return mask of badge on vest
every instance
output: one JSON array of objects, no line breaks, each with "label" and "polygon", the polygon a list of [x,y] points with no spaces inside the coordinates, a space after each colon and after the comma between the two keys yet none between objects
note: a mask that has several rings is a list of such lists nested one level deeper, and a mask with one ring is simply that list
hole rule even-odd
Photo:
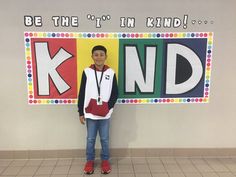
[{"label": "badge on vest", "polygon": [[102,100],[100,96],[97,98],[97,105],[102,105],[102,103],[103,105]]}]

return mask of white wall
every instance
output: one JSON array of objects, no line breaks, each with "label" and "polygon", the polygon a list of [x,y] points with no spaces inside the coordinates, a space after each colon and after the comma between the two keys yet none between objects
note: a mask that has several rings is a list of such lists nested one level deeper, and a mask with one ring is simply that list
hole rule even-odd
[{"label": "white wall", "polygon": [[[31,106],[27,104],[27,88],[24,53],[24,44],[23,31],[70,31],[74,32],[85,31],[102,31],[109,32],[130,31],[145,32],[186,31],[182,29],[149,29],[145,27],[145,18],[151,16],[182,16],[187,13],[191,19],[209,19],[215,22],[211,25],[188,25],[187,31],[193,32],[200,31],[214,31],[214,46],[211,84],[210,103],[206,104],[126,105],[117,105],[111,123],[111,148],[130,148],[191,147],[195,148],[202,147],[236,147],[236,106],[236,86],[235,75],[236,61],[234,52],[236,52],[236,10],[236,1],[232,0],[197,0],[167,0],[163,2],[159,0],[141,1],[132,0],[128,1],[90,0],[84,1],[74,0],[70,1],[26,0],[0,0],[0,37],[1,41],[0,50],[0,78],[1,82],[0,89],[0,150],[72,149],[85,148],[86,127],[79,123],[76,105],[67,105],[61,106],[45,105]],[[52,25],[50,17],[54,15],[73,15],[81,17],[79,28],[57,28]],[[85,18],[88,13],[98,15],[109,14],[112,18],[111,23],[105,23],[101,29],[97,29]],[[23,15],[40,15],[45,19],[41,28],[32,27],[28,28],[24,26]],[[118,19],[122,16],[135,16],[137,23],[135,29],[120,29]]]}]

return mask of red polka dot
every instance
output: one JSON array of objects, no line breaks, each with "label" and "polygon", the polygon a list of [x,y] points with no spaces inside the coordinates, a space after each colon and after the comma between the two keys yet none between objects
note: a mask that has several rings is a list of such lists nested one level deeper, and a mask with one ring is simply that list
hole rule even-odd
[{"label": "red polka dot", "polygon": [[29,36],[32,37],[33,35],[33,33],[29,33]]},{"label": "red polka dot", "polygon": [[31,64],[31,61],[27,61],[27,64]]},{"label": "red polka dot", "polygon": [[135,98],[134,103],[137,103],[137,99],[136,100]]},{"label": "red polka dot", "polygon": [[103,32],[101,35],[102,39],[104,36]]},{"label": "red polka dot", "polygon": [[30,97],[32,100],[33,96],[34,95],[29,95],[29,99]]},{"label": "red polka dot", "polygon": [[65,103],[67,103],[67,100],[62,101]]},{"label": "red polka dot", "polygon": [[71,100],[68,100],[68,103],[71,103]]},{"label": "red polka dot", "polygon": [[207,37],[208,36],[207,33],[204,33],[204,37]]},{"label": "red polka dot", "polygon": [[137,34],[136,32],[135,37],[138,38],[139,36],[138,32]]},{"label": "red polka dot", "polygon": [[170,33],[170,37],[173,37],[173,33]]},{"label": "red polka dot", "polygon": [[169,37],[169,34],[167,33],[166,32],[165,37]]},{"label": "red polka dot", "polygon": [[200,33],[200,37],[203,37],[203,33]]},{"label": "red polka dot", "polygon": [[170,99],[167,99],[168,104],[170,101]]}]

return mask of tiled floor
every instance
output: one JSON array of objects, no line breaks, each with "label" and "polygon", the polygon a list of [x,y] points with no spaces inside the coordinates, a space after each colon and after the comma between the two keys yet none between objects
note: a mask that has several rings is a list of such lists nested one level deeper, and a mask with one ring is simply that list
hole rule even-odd
[{"label": "tiled floor", "polygon": [[[107,175],[100,175],[100,160],[96,160],[95,165],[95,173],[90,177],[98,177],[102,176],[113,177],[236,177],[236,157],[190,157],[161,157],[157,158],[115,158],[111,159],[112,168],[112,172]],[[0,159],[0,177],[76,177],[89,176],[87,175],[83,175],[83,166],[85,162],[85,159],[79,158],[73,159],[36,159],[14,160]]]}]

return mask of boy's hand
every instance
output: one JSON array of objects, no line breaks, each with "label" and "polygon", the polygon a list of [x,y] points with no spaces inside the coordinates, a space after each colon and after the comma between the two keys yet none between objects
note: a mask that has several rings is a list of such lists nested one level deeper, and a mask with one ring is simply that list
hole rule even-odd
[{"label": "boy's hand", "polygon": [[83,124],[85,124],[85,120],[84,116],[80,116],[80,120],[81,124],[85,125]]}]

